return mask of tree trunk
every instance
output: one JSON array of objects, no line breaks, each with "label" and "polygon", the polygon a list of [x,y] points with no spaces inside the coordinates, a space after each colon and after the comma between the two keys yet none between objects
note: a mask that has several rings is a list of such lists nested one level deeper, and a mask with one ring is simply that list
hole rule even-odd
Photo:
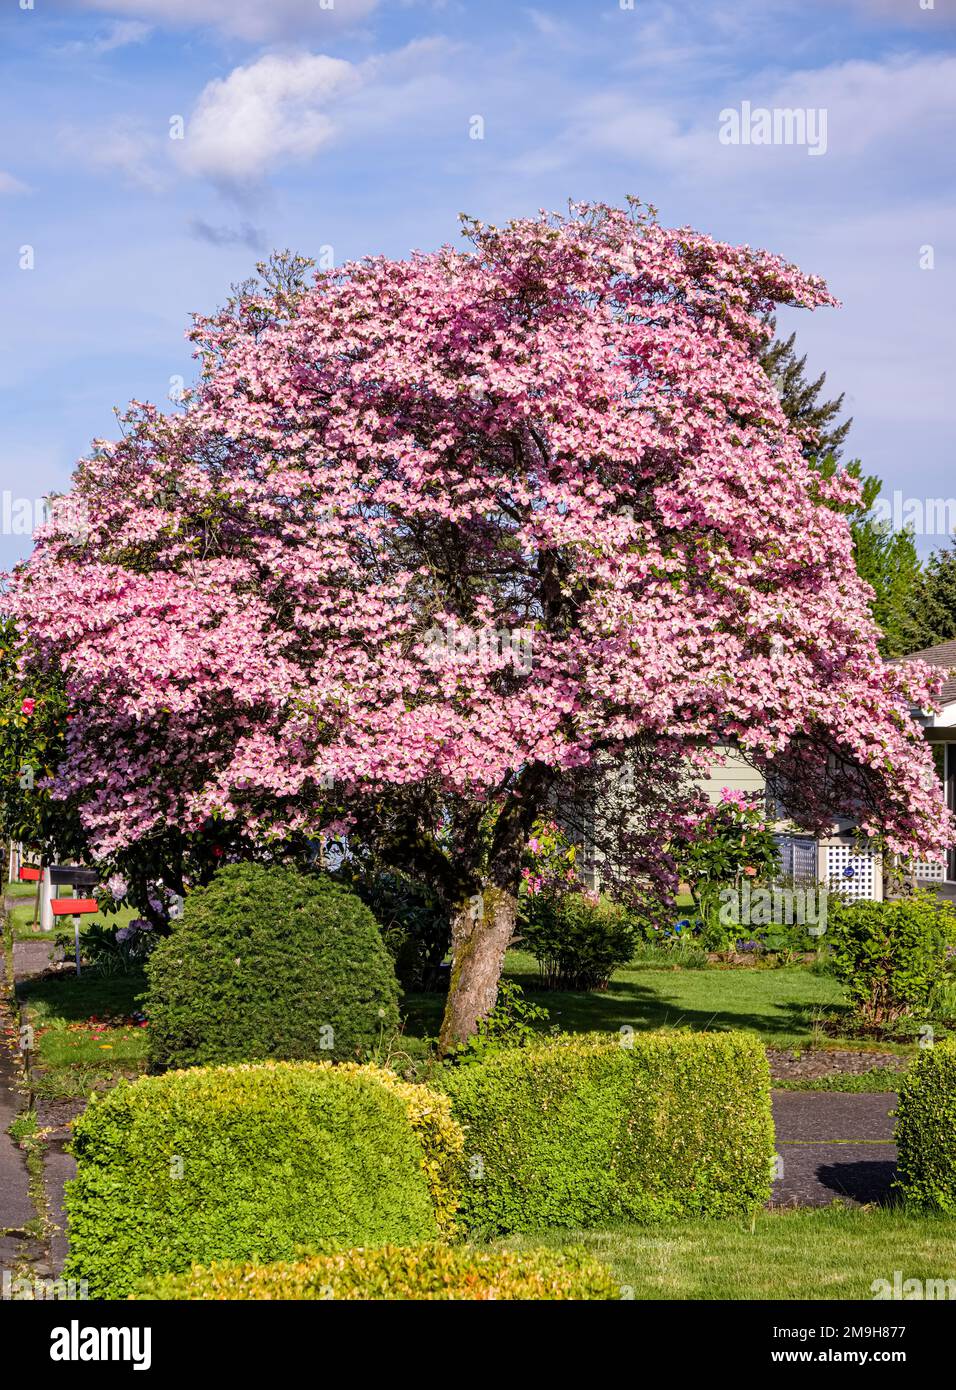
[{"label": "tree trunk", "polygon": [[515,894],[499,888],[487,886],[483,894],[460,905],[452,920],[452,962],[449,992],[439,1039],[439,1051],[443,1055],[470,1037],[476,1030],[478,1022],[494,1008],[505,954],[514,932],[518,906]]}]

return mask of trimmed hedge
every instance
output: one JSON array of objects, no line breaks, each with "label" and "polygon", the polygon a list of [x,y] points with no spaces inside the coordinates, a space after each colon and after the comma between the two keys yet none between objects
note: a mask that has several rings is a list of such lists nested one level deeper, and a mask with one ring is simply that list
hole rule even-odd
[{"label": "trimmed hedge", "polygon": [[381,1038],[397,1032],[399,990],[392,962],[372,912],[352,893],[326,876],[301,874],[290,868],[237,863],[222,868],[208,885],[189,893],[181,920],[153,952],[147,967],[150,1062],[156,1068],[275,1059],[361,1060]]},{"label": "trimmed hedge", "polygon": [[390,1070],[370,1065],[344,1064],[336,1065],[337,1074],[360,1073],[372,1075],[402,1100],[410,1122],[422,1149],[422,1167],[428,1184],[439,1232],[447,1237],[456,1233],[456,1213],[460,1202],[463,1173],[464,1134],[453,1116],[449,1097],[426,1085],[406,1082]]},{"label": "trimmed hedge", "polygon": [[895,1186],[907,1202],[921,1208],[933,1208],[952,1213],[956,1212],[956,1038],[951,1037],[921,1051],[916,1061],[907,1071],[900,1082],[895,1137],[898,1153]]},{"label": "trimmed hedge", "polygon": [[266,1265],[217,1265],[204,1269],[196,1267],[187,1275],[163,1277],[144,1286],[137,1296],[144,1299],[199,1300],[602,1300],[620,1298],[620,1290],[605,1267],[580,1250],[555,1251],[494,1252],[436,1244],[400,1248],[358,1249],[312,1256],[295,1262]]},{"label": "trimmed hedge", "polygon": [[67,1277],[88,1279],[91,1297],[123,1297],[143,1278],[217,1260],[266,1261],[291,1258],[304,1246],[427,1242],[452,1229],[462,1138],[445,1096],[405,1082],[379,1068],[317,1063],[267,1063],[180,1071],[119,1085],[93,1101],[74,1124],[73,1147],[79,1174],[67,1187],[70,1248]]},{"label": "trimmed hedge", "polygon": [[490,1233],[595,1226],[612,1221],[750,1215],[769,1198],[774,1147],[769,1069],[763,1045],[750,1033],[657,1032],[611,1041],[606,1034],[568,1037],[491,1056],[481,1065],[451,1070],[436,1082],[448,1090],[455,1115],[465,1130],[466,1178],[460,1214],[468,1229]]}]

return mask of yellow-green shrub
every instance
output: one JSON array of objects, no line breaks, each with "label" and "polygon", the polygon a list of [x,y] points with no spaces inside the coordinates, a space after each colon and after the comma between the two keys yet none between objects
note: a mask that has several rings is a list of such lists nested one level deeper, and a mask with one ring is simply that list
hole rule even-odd
[{"label": "yellow-green shrub", "polygon": [[895,1185],[907,1202],[916,1206],[956,1213],[956,1038],[948,1038],[922,1051],[901,1080],[896,1117],[897,1171]]},{"label": "yellow-green shrub", "polygon": [[123,1297],[144,1276],[186,1270],[195,1262],[290,1259],[302,1246],[421,1242],[448,1232],[452,1224],[462,1137],[443,1096],[403,1082],[381,1068],[304,1062],[193,1068],[121,1084],[92,1102],[73,1127],[78,1176],[66,1189],[70,1244],[69,1277],[86,1278],[92,1297]]},{"label": "yellow-green shrub", "polygon": [[453,1116],[450,1099],[447,1095],[428,1086],[404,1081],[390,1070],[372,1065],[340,1064],[336,1070],[362,1072],[373,1075],[402,1099],[413,1129],[421,1144],[423,1169],[429,1186],[440,1234],[451,1235],[455,1229],[455,1215],[460,1202],[463,1167],[464,1134]]},{"label": "yellow-green shrub", "polygon": [[503,1252],[434,1243],[410,1247],[387,1247],[322,1253],[292,1262],[257,1265],[218,1264],[208,1268],[195,1267],[187,1274],[150,1280],[136,1296],[144,1299],[189,1300],[605,1300],[620,1297],[620,1292],[606,1268],[580,1250]]},{"label": "yellow-green shrub", "polygon": [[774,1144],[768,1064],[763,1046],[752,1034],[667,1032],[615,1036],[601,1035],[570,1037],[491,1055],[480,1064],[449,1070],[435,1079],[451,1096],[454,1114],[465,1130],[466,1171],[460,1217],[469,1230],[501,1232],[596,1226],[609,1221],[747,1215],[769,1198]]}]

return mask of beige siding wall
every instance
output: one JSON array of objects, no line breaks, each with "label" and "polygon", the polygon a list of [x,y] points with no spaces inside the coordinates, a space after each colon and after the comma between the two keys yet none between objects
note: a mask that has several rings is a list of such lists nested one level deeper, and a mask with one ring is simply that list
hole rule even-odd
[{"label": "beige siding wall", "polygon": [[700,784],[712,802],[717,803],[720,799],[721,789],[725,787],[743,791],[750,796],[763,796],[765,789],[765,780],[762,774],[749,765],[737,750],[724,746],[725,762],[712,762],[707,776],[703,778]]}]

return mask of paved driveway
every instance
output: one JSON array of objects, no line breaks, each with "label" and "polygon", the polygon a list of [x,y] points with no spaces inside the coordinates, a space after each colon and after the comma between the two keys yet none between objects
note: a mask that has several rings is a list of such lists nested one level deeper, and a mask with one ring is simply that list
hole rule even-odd
[{"label": "paved driveway", "polygon": [[781,1175],[775,1183],[771,1202],[773,1206],[800,1205],[826,1205],[839,1197],[855,1203],[880,1203],[888,1200],[896,1162],[892,1114],[897,1098],[895,1093],[859,1093],[776,1091],[772,1099],[777,1136],[777,1150],[782,1166]]}]

